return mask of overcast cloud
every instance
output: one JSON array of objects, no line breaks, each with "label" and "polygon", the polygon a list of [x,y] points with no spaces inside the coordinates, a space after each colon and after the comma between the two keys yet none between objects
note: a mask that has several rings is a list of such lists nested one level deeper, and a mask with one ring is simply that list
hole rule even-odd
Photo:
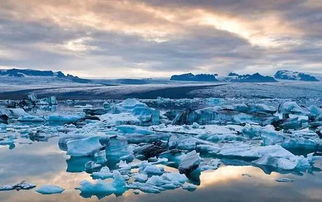
[{"label": "overcast cloud", "polygon": [[260,72],[266,74],[271,74],[278,69],[289,69],[310,72],[322,73],[322,0],[207,0],[47,0],[30,0],[26,1],[14,0],[0,0],[0,67],[14,67],[59,70],[85,77],[163,77],[178,73],[188,72],[199,73],[203,72],[225,74],[232,71],[242,73]]}]

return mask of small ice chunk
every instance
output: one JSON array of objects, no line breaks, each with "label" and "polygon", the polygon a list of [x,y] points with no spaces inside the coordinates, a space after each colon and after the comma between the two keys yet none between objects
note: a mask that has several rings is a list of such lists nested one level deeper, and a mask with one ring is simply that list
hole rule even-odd
[{"label": "small ice chunk", "polygon": [[100,120],[105,122],[106,123],[110,125],[119,125],[130,124],[137,125],[141,122],[140,121],[137,117],[130,113],[126,113],[112,114],[109,113],[99,116]]},{"label": "small ice chunk", "polygon": [[126,134],[130,134],[134,133],[138,134],[147,135],[153,134],[155,132],[146,129],[142,127],[136,126],[126,125],[123,125],[115,127],[121,132]]},{"label": "small ice chunk", "polygon": [[17,120],[20,122],[33,123],[40,123],[45,121],[46,120],[42,117],[30,115],[26,116],[19,117]]},{"label": "small ice chunk", "polygon": [[10,113],[10,117],[15,118],[17,118],[25,116],[29,116],[31,115],[24,110],[25,109],[19,108],[11,108],[13,109],[9,109]]},{"label": "small ice chunk", "polygon": [[90,182],[85,180],[80,183],[80,187],[78,188],[81,192],[81,196],[88,198],[92,197],[94,195],[98,197],[100,199],[111,194],[120,195],[121,195],[127,190],[127,186],[125,181],[121,174],[117,171],[113,171],[113,182],[107,182],[100,180],[95,184],[93,184]]},{"label": "small ice chunk", "polygon": [[210,170],[216,170],[219,166],[220,164],[220,160],[218,159],[212,159],[208,161],[205,161],[201,162],[199,166],[201,171]]},{"label": "small ice chunk", "polygon": [[38,193],[45,194],[59,194],[63,192],[64,190],[64,189],[56,185],[44,185],[42,186],[36,190]]},{"label": "small ice chunk", "polygon": [[107,158],[109,162],[117,163],[121,160],[132,161],[134,157],[133,156],[133,151],[129,148],[127,140],[125,138],[118,136],[113,136],[115,137],[111,137],[110,140],[109,140],[105,150],[106,152],[106,158]]},{"label": "small ice chunk", "polygon": [[286,178],[279,178],[274,181],[278,182],[294,182],[294,179]]},{"label": "small ice chunk", "polygon": [[113,176],[113,174],[107,166],[104,166],[104,168],[103,166],[99,172],[93,172],[91,175],[93,179],[103,179],[112,178]]},{"label": "small ice chunk", "polygon": [[161,177],[166,180],[170,181],[174,184],[179,185],[185,183],[188,179],[185,175],[178,173],[164,173]]},{"label": "small ice chunk", "polygon": [[99,169],[100,167],[101,169],[101,165],[96,163],[93,161],[89,161],[85,163],[85,171],[88,172],[92,172]]},{"label": "small ice chunk", "polygon": [[120,169],[123,170],[130,170],[131,168],[132,167],[128,164],[126,163],[128,162],[122,160],[117,164]]},{"label": "small ice chunk", "polygon": [[148,193],[160,193],[162,189],[161,189],[158,187],[151,184],[136,182],[128,186],[129,188],[134,189],[138,189],[143,192]]},{"label": "small ice chunk", "polygon": [[134,180],[138,182],[146,182],[148,180],[148,176],[145,174],[140,173],[136,173],[134,176]]},{"label": "small ice chunk", "polygon": [[164,173],[164,169],[162,167],[158,167],[154,165],[147,165],[143,170],[143,172],[149,175],[162,175]]},{"label": "small ice chunk", "polygon": [[75,115],[62,115],[58,114],[50,115],[44,118],[51,124],[57,125],[62,124],[68,124],[75,123],[80,120],[84,118],[85,116],[84,112],[83,114]]},{"label": "small ice chunk", "polygon": [[125,110],[131,110],[135,108],[136,107],[147,107],[147,105],[141,102],[136,99],[130,98],[132,99],[127,99],[118,104],[117,106]]},{"label": "small ice chunk", "polygon": [[182,185],[182,189],[189,191],[193,191],[197,189],[197,186],[189,183],[186,183]]},{"label": "small ice chunk", "polygon": [[318,117],[318,116],[322,115],[322,109],[321,108],[314,105],[313,105],[309,107],[310,115],[314,117]]},{"label": "small ice chunk", "polygon": [[253,162],[257,165],[270,166],[277,169],[287,170],[291,170],[296,169],[305,170],[311,167],[311,163],[312,159],[310,158],[306,158],[302,156],[297,156],[295,155],[283,148],[279,145],[276,145],[272,146],[266,146],[271,148],[267,150],[263,150],[260,152],[263,152],[261,157]]},{"label": "small ice chunk", "polygon": [[17,191],[22,190],[27,190],[32,189],[36,187],[36,185],[27,183],[24,181],[23,181],[19,183],[14,185],[8,185],[0,186],[0,191],[4,191],[17,190]]},{"label": "small ice chunk", "polygon": [[295,102],[293,102],[289,101],[291,102],[286,102],[280,105],[278,111],[283,114],[306,114],[308,113]]},{"label": "small ice chunk", "polygon": [[198,153],[194,150],[184,155],[184,156],[181,160],[179,164],[178,170],[179,168],[180,173],[184,173],[186,174],[191,172],[197,168],[199,168],[198,167],[200,163],[200,157]]},{"label": "small ice chunk", "polygon": [[136,99],[127,99],[116,105],[118,109],[118,111],[130,113],[136,117],[140,121],[140,125],[151,125],[159,124],[160,122],[160,113],[159,111],[152,108],[150,108],[145,104],[141,102]]}]

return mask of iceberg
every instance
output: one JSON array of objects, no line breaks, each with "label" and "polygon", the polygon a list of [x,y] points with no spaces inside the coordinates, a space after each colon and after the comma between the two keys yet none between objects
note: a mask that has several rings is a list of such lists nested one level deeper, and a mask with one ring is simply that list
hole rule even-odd
[{"label": "iceberg", "polygon": [[106,146],[105,153],[106,151],[106,157],[110,165],[115,165],[121,160],[125,160],[129,162],[133,160],[134,159],[133,152],[128,146],[127,140],[125,138],[118,136],[113,136],[112,138],[111,136]]},{"label": "iceberg", "polygon": [[148,144],[138,148],[133,152],[137,155],[143,155],[145,158],[146,159],[157,156],[163,152],[165,152],[167,149],[167,145],[161,142],[162,141],[157,141],[152,144]]},{"label": "iceberg", "polygon": [[140,171],[148,175],[162,175],[164,173],[164,169],[162,167],[158,167],[154,165],[147,165],[142,169],[143,168],[139,168],[141,169]]},{"label": "iceberg", "polygon": [[308,114],[308,111],[307,111],[302,108],[295,102],[285,102],[281,104],[278,108],[278,112],[285,115],[287,118],[289,115],[290,114],[295,114],[304,115]]},{"label": "iceberg", "polygon": [[275,145],[269,149],[271,151],[266,151],[263,155],[263,156],[253,162],[254,164],[259,165],[269,166],[277,169],[288,170],[292,170],[296,169],[305,170],[311,167],[312,162],[313,163],[311,159],[303,157],[304,156],[297,156],[295,155],[278,145]]},{"label": "iceberg", "polygon": [[47,98],[43,98],[39,100],[36,100],[36,104],[39,105],[48,105],[52,106],[53,105],[57,105],[57,100],[55,96],[51,96]]},{"label": "iceberg", "polygon": [[134,178],[134,180],[138,182],[142,182],[142,183],[147,181],[148,180],[148,176],[145,174],[141,173],[137,173],[133,176]]},{"label": "iceberg", "polygon": [[24,116],[32,116],[23,109],[21,108],[11,108],[13,109],[9,109],[9,113],[10,113],[9,117],[12,118],[16,119]]},{"label": "iceberg", "polygon": [[81,139],[76,139],[67,141],[67,154],[73,156],[92,156],[101,149],[103,148],[103,146],[100,142],[101,136],[92,136],[94,137],[89,137]]},{"label": "iceberg", "polygon": [[36,185],[28,183],[27,183],[24,181],[21,182],[17,184],[12,185],[8,185],[0,186],[0,191],[4,191],[17,190],[17,191],[22,190],[28,190],[32,189],[36,187]]},{"label": "iceberg", "polygon": [[140,125],[155,125],[160,123],[160,113],[159,111],[152,108],[150,108],[145,104],[135,99],[127,99],[116,105],[118,111],[123,112],[130,113],[139,119],[140,123]]},{"label": "iceberg", "polygon": [[279,178],[274,181],[278,182],[294,182],[294,180],[289,178]]},{"label": "iceberg", "polygon": [[107,166],[103,166],[105,167],[102,167],[100,171],[96,172],[93,172],[91,175],[92,178],[95,179],[101,179],[103,180],[108,178],[112,178],[113,176],[113,174]]},{"label": "iceberg", "polygon": [[130,113],[126,113],[112,114],[109,113],[99,116],[99,119],[104,122],[108,124],[109,125],[113,126],[118,125],[138,125],[140,124],[140,120],[137,117]]},{"label": "iceberg", "polygon": [[184,183],[188,181],[188,179],[185,175],[177,173],[162,173],[164,174],[158,176],[154,175],[151,177],[145,182],[135,182],[131,184],[129,184],[129,188],[136,189],[138,189],[144,192],[149,193],[159,193],[159,192],[171,189],[175,189],[181,187]]},{"label": "iceberg", "polygon": [[42,117],[29,115],[28,116],[24,116],[20,117],[17,119],[19,122],[30,123],[41,123],[45,121],[46,120]]},{"label": "iceberg", "polygon": [[[261,168],[267,173],[273,171],[281,173],[289,173],[316,172],[314,163],[318,159],[317,155],[322,151],[322,117],[318,103],[314,106],[307,108],[307,104],[312,104],[315,100],[301,100],[301,102],[287,102],[277,99],[265,99],[262,103],[256,98],[250,100],[238,99],[183,99],[177,100],[160,98],[156,100],[145,100],[129,99],[121,101],[108,101],[103,108],[98,106],[102,101],[80,108],[73,106],[66,106],[72,111],[53,111],[41,108],[37,105],[33,108],[0,108],[0,115],[6,115],[0,121],[0,143],[2,149],[13,148],[15,143],[22,144],[21,138],[27,138],[28,142],[37,141],[44,141],[53,136],[59,136],[58,147],[67,154],[67,172],[80,172],[91,177],[91,181],[83,181],[78,188],[82,196],[87,197],[97,196],[99,198],[112,194],[119,195],[132,188],[135,193],[159,193],[167,190],[180,188],[190,191],[195,190],[200,182],[199,175],[203,172],[209,170],[215,170],[221,166],[230,165],[247,165]],[[60,191],[51,185],[39,187],[38,192],[51,194]],[[11,186],[3,186],[2,190],[16,189]]]},{"label": "iceberg", "polygon": [[78,188],[81,192],[81,196],[85,198],[91,198],[94,194],[99,199],[104,198],[104,197],[109,195],[114,194],[117,196],[121,195],[127,190],[127,186],[125,181],[121,174],[117,171],[113,171],[113,181],[111,182],[107,182],[100,180],[98,180],[96,184],[92,184],[91,182],[85,180],[80,183],[80,187]]},{"label": "iceberg", "polygon": [[64,189],[56,185],[44,185],[40,187],[35,191],[41,194],[59,194],[63,192],[64,190]]},{"label": "iceberg", "polygon": [[129,125],[119,125],[121,126],[116,126],[117,129],[121,132],[125,134],[131,134],[135,133],[136,134],[149,135],[154,134],[154,132],[142,127]]},{"label": "iceberg", "polygon": [[72,124],[77,122],[78,121],[82,120],[85,116],[84,114],[76,115],[67,115],[53,114],[55,115],[50,115],[46,117],[45,116],[46,121],[47,121],[51,124],[55,125],[66,124]]},{"label": "iceberg", "polygon": [[200,163],[200,157],[198,153],[194,150],[184,155],[179,164],[179,165],[178,169],[180,173],[190,174],[188,173],[190,173],[198,167]]},{"label": "iceberg", "polygon": [[197,189],[197,186],[193,184],[187,183],[186,183],[182,185],[182,189],[189,191],[193,191]]},{"label": "iceberg", "polygon": [[91,173],[99,170],[102,166],[102,165],[90,160],[91,161],[88,161],[86,162],[84,168],[85,166],[85,171],[89,173]]}]

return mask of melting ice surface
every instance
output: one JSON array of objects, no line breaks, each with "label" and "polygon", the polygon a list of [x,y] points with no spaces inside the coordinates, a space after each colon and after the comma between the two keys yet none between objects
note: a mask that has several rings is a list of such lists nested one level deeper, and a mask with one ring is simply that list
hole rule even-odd
[{"label": "melting ice surface", "polygon": [[[287,100],[226,100],[214,98],[204,99],[189,99],[173,100],[169,99],[139,100],[134,99],[101,101],[86,103],[78,101],[60,101],[57,106],[55,98],[39,100],[31,95],[25,102],[3,102],[0,111],[0,186],[8,190],[0,191],[0,201],[45,201],[49,200],[80,201],[95,201],[99,200],[116,201],[183,201],[213,201],[214,197],[219,201],[249,201],[264,200],[290,201],[294,200],[309,201],[321,200],[322,176],[320,171],[322,162],[320,156],[322,149],[322,111],[319,101],[306,103]],[[18,191],[19,186],[9,192],[9,188],[24,181],[37,187]],[[47,196],[39,193],[61,193]]]}]

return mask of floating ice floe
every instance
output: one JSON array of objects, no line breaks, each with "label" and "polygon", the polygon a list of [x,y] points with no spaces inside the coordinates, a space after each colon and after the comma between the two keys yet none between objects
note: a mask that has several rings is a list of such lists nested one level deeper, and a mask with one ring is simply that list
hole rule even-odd
[{"label": "floating ice floe", "polygon": [[61,124],[65,124],[76,123],[78,121],[82,120],[85,116],[84,114],[74,115],[68,115],[52,114],[54,115],[50,115],[46,117],[45,116],[46,121],[50,123],[51,124],[57,125]]},{"label": "floating ice floe", "polygon": [[274,181],[278,182],[294,182],[294,179],[286,178],[279,178]]},{"label": "floating ice floe", "polygon": [[38,193],[47,195],[52,194],[59,194],[63,192],[64,190],[64,189],[56,185],[43,185],[37,189],[36,188],[36,192],[38,192]]},{"label": "floating ice floe", "polygon": [[92,183],[87,181],[83,181],[80,183],[80,187],[78,188],[81,192],[81,196],[88,198],[92,197],[94,194],[98,198],[100,199],[106,196],[113,194],[118,195],[116,196],[121,195],[127,190],[127,186],[125,181],[121,174],[117,171],[113,171],[113,181],[111,182],[107,182],[100,180],[97,181],[97,183]]},{"label": "floating ice floe", "polygon": [[296,102],[285,102],[281,104],[278,109],[279,113],[281,113],[285,115],[285,116],[289,116],[289,114],[295,114],[304,115],[308,114],[308,111],[299,106]]},{"label": "floating ice floe", "polygon": [[101,138],[102,139],[104,138],[100,136],[91,136],[93,137],[88,137],[81,139],[74,139],[67,141],[67,154],[73,156],[92,156],[101,149],[103,148],[103,146],[100,142]]},{"label": "floating ice floe", "polygon": [[190,173],[198,167],[200,163],[200,157],[198,153],[197,154],[195,150],[184,155],[181,160],[178,168],[181,174],[182,173],[188,174]]},{"label": "floating ice floe", "polygon": [[225,146],[218,151],[218,155],[222,155],[222,156],[239,158],[254,159],[253,164],[260,166],[269,166],[276,169],[287,170],[295,170],[293,169],[305,170],[311,168],[313,163],[310,157],[305,158],[304,156],[298,156],[293,154],[279,145],[263,146],[252,146],[244,144],[238,144],[240,145],[235,144],[230,146]]},{"label": "floating ice floe", "polygon": [[116,106],[118,112],[129,113],[136,117],[140,122],[138,123],[141,125],[152,125],[159,124],[160,122],[160,113],[159,111],[149,107],[145,104],[135,99],[127,99],[118,104]]},{"label": "floating ice floe", "polygon": [[113,176],[113,174],[107,166],[105,166],[101,168],[100,171],[96,172],[93,172],[91,175],[93,179],[101,179],[103,180],[108,178],[112,178]]},{"label": "floating ice floe", "polygon": [[4,191],[17,190],[17,191],[22,190],[28,190],[32,189],[36,187],[36,185],[27,183],[24,181],[23,181],[19,183],[14,185],[8,185],[0,186],[0,191]]},{"label": "floating ice floe", "polygon": [[159,192],[171,189],[175,189],[181,187],[184,183],[188,181],[188,179],[185,175],[177,173],[162,173],[164,174],[158,176],[154,175],[151,177],[145,182],[134,182],[128,185],[128,188],[133,189],[138,189],[144,192],[149,193],[159,193]]}]

